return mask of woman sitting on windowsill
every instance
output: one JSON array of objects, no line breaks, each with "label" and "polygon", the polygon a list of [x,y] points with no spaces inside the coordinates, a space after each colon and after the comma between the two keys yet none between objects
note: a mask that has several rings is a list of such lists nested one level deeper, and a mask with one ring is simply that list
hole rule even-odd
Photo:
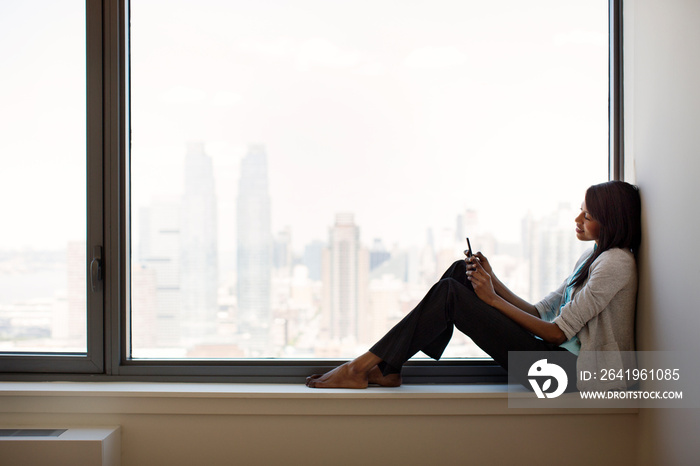
[{"label": "woman sitting on windowsill", "polygon": [[[313,375],[307,378],[306,385],[313,388],[365,388],[370,384],[395,387],[401,385],[401,369],[404,363],[419,351],[438,360],[451,338],[454,326],[470,338],[499,364],[508,371],[508,351],[557,352],[558,356],[565,356],[575,368],[579,353],[603,351],[634,351],[634,318],[637,288],[636,256],[641,240],[641,202],[637,187],[621,181],[611,181],[589,187],[579,213],[575,220],[575,232],[578,240],[595,242],[594,247],[582,255],[575,266],[572,275],[556,290],[534,305],[515,295],[496,277],[487,258],[480,252],[454,263],[414,309],[366,353],[324,374]],[[626,389],[625,381],[614,381],[606,386],[591,380],[591,388]]]}]

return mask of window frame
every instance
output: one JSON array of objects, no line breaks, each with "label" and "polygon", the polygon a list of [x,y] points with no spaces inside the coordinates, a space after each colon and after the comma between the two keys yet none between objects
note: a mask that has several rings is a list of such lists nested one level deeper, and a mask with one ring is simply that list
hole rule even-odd
[{"label": "window frame", "polygon": [[[130,270],[130,148],[128,30],[129,0],[86,0],[87,118],[87,201],[88,229],[87,234],[88,268],[94,247],[102,247],[103,280],[94,292],[87,285],[88,350],[86,356],[66,354],[34,355],[0,354],[0,380],[80,380],[119,381],[123,380],[213,382],[300,383],[310,373],[327,371],[345,361],[337,360],[248,359],[196,360],[142,360],[129,358]],[[609,0],[609,179],[622,179],[623,173],[622,0]],[[411,383],[504,383],[507,379],[505,371],[491,359],[454,360],[413,360],[408,362],[403,373],[404,382]]]},{"label": "window frame", "polygon": [[[90,266],[95,248],[102,247],[104,233],[103,224],[103,161],[102,157],[103,141],[102,132],[103,104],[102,6],[99,0],[85,0],[86,84],[86,213],[87,217],[86,232],[86,277],[90,277]],[[7,373],[21,374],[26,373],[58,374],[65,373],[104,374],[104,346],[103,333],[104,325],[103,288],[101,280],[95,283],[96,289],[91,291],[89,278],[86,284],[87,340],[86,353],[0,353],[0,375]]]}]

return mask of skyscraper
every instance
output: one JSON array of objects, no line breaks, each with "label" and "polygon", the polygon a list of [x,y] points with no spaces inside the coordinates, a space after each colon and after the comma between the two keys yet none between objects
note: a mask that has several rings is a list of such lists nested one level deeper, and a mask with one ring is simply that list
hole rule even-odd
[{"label": "skyscraper", "polygon": [[237,290],[238,312],[237,316],[238,332],[245,338],[240,341],[240,346],[248,351],[252,357],[262,355],[268,343],[272,316],[271,309],[272,241],[271,227],[271,205],[268,186],[267,157],[265,148],[261,145],[251,145],[241,164],[241,175],[237,203]]},{"label": "skyscraper", "polygon": [[368,310],[366,305],[369,267],[369,254],[367,250],[360,247],[359,234],[359,228],[354,222],[354,214],[346,213],[337,214],[334,226],[329,229],[329,242],[324,261],[324,326],[331,341],[352,344],[358,340],[363,324],[364,313]]},{"label": "skyscraper", "polygon": [[379,266],[386,261],[390,259],[391,255],[384,245],[380,238],[375,238],[370,251],[370,270],[373,270]]},{"label": "skyscraper", "polygon": [[322,276],[322,272],[323,252],[326,246],[324,242],[317,240],[315,240],[305,246],[303,256],[302,263],[308,268],[309,274],[309,279],[316,281],[321,280]]},{"label": "skyscraper", "polygon": [[279,275],[286,276],[291,275],[293,258],[292,251],[292,247],[291,243],[292,239],[291,227],[287,226],[282,230],[277,232],[274,237],[273,252],[273,265]]},{"label": "skyscraper", "polygon": [[141,207],[139,214],[140,224],[138,256],[133,278],[134,282],[132,290],[132,319],[136,325],[132,326],[132,346],[133,354],[144,354],[139,351],[161,347],[180,347],[182,334],[181,253],[181,206],[179,202],[171,199],[158,199],[148,207]]},{"label": "skyscraper", "polygon": [[182,199],[181,236],[181,271],[182,315],[188,329],[185,336],[197,340],[214,333],[216,324],[218,271],[217,255],[217,206],[212,161],[205,152],[203,143],[190,143],[187,147],[185,162],[185,171],[184,190]]}]

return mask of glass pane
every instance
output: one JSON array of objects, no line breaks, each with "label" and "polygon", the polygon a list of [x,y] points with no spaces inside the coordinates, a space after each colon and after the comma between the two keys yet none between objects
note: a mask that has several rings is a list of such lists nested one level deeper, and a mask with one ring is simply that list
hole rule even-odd
[{"label": "glass pane", "polygon": [[[500,278],[525,299],[538,300],[565,279],[584,245],[576,242],[573,223],[587,186],[607,180],[608,102],[607,2],[550,0],[491,2],[457,0],[421,1],[357,0],[349,3],[312,0],[262,2],[133,0],[131,4],[132,238],[132,356],[138,358],[349,358],[365,350],[413,307],[452,261],[462,258],[466,238],[489,257]],[[456,357],[484,356],[470,340],[457,332],[445,355]]]},{"label": "glass pane", "polygon": [[86,276],[85,257],[86,223],[85,14],[85,3],[77,0],[60,2],[46,0],[38,2],[1,2],[0,7],[0,42],[3,52],[0,69],[3,84],[0,89],[0,152],[2,159],[0,178],[3,226],[0,230],[0,351],[23,352],[86,352]]}]

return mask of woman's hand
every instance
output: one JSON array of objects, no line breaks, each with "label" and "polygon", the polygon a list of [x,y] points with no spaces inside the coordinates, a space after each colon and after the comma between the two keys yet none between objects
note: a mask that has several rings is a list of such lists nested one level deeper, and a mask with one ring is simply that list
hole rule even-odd
[{"label": "woman's hand", "polygon": [[467,269],[467,277],[470,281],[477,295],[481,300],[494,307],[498,308],[503,302],[508,303],[525,312],[539,318],[539,314],[536,308],[531,304],[516,295],[503,284],[494,273],[487,258],[480,252],[477,253],[466,259]]},{"label": "woman's hand", "polygon": [[[482,255],[478,253],[467,260],[467,279],[470,281],[475,292],[480,299],[486,303],[493,306],[499,298],[494,289],[491,275],[482,264],[481,259]],[[488,266],[488,261],[485,262]],[[489,265],[489,270],[491,269]]]},{"label": "woman's hand", "polygon": [[494,277],[494,274],[491,266],[487,258],[480,251],[473,255],[476,256],[484,269],[490,276]]},{"label": "woman's hand", "polygon": [[488,260],[481,252],[477,252],[470,257],[465,258],[465,262],[467,263],[467,270],[476,270],[476,264],[479,263],[487,274],[495,281],[496,277]]}]

